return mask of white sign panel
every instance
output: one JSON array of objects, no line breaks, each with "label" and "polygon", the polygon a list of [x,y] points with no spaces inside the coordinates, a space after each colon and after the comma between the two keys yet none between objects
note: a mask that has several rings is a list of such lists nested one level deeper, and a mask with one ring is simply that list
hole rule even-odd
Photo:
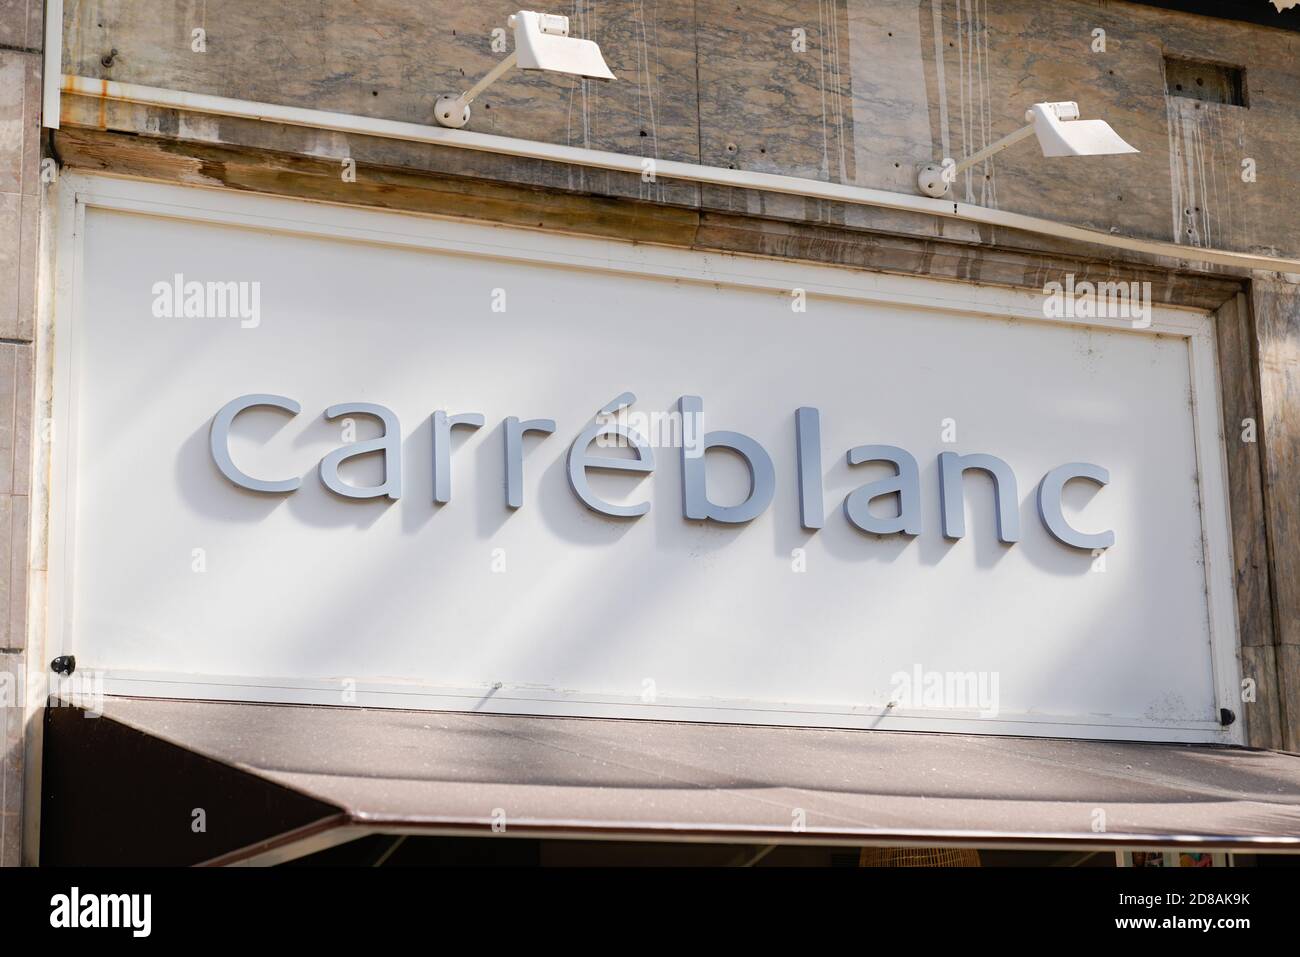
[{"label": "white sign panel", "polygon": [[1236,708],[1233,615],[1209,319],[1162,308],[1135,318],[1063,317],[1042,297],[967,285],[702,254],[103,179],[65,182],[65,244],[77,257],[60,299],[56,403],[70,443],[56,452],[53,631],[81,668],[106,671],[116,692],[444,709],[1180,740],[1236,740],[1220,709]]}]

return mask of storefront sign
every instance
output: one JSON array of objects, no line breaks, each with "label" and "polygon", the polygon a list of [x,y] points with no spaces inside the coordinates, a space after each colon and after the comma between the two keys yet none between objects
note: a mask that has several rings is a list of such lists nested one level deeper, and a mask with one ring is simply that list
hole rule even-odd
[{"label": "storefront sign", "polygon": [[[676,416],[682,438],[680,458],[684,517],[734,525],[752,521],[768,509],[776,492],[776,473],[770,454],[750,436],[728,431],[704,432],[702,398],[685,395],[678,400]],[[350,415],[370,415],[384,425],[380,437],[335,450],[320,460],[319,477],[324,486],[347,499],[401,498],[401,434],[397,416],[388,408],[370,403],[349,403],[328,407],[324,417],[331,420]],[[864,445],[847,450],[849,464],[890,463],[895,475],[856,489],[843,500],[846,520],[863,531],[878,534],[920,535],[923,530],[917,460],[906,449],[885,445]],[[568,449],[567,464],[570,487],[583,504],[600,515],[636,519],[651,510],[649,501],[620,506],[604,500],[590,488],[586,474],[589,469],[646,475],[655,469],[654,453],[648,438],[625,426],[598,421],[586,426]],[[999,540],[1010,545],[1020,540],[1017,485],[1010,465],[990,454],[942,452],[938,458],[943,537],[959,540],[965,533],[962,475],[967,470],[982,470],[994,479]],[[273,407],[297,416],[301,406],[291,398],[270,394],[249,394],[226,403],[211,422],[210,447],[215,466],[236,486],[255,492],[290,494],[302,484],[298,478],[267,480],[252,477],[235,465],[229,453],[230,429],[237,414],[252,407]],[[1114,532],[1087,534],[1075,530],[1063,514],[1062,495],[1066,481],[1083,478],[1103,486],[1109,483],[1109,472],[1096,464],[1073,462],[1054,468],[1041,479],[1037,492],[1038,512],[1047,530],[1061,543],[1083,549],[1104,549],[1114,544]],[[795,411],[801,527],[821,529],[824,517],[819,409],[804,407]],[[744,461],[750,476],[748,493],[740,503],[721,506],[708,498],[705,453],[714,449],[732,451]],[[481,428],[485,417],[478,412],[452,415],[440,410],[432,414],[434,501],[442,505],[450,501],[450,430],[453,424]],[[550,418],[521,423],[515,417],[503,421],[507,484],[504,504],[514,509],[522,506],[523,433],[553,434],[557,425]],[[384,480],[379,486],[358,487],[345,481],[338,471],[342,461],[374,453],[381,455]],[[600,439],[635,450],[633,459],[590,455],[590,445]],[[879,497],[897,501],[897,515],[883,518],[872,512],[870,503]],[[625,392],[601,414],[624,408],[636,398]]]},{"label": "storefront sign", "polygon": [[1212,327],[1207,315],[1151,305],[1149,327],[1122,318],[1047,316],[1040,293],[662,248],[200,190],[71,177],[62,242],[75,249],[58,297],[48,649],[104,676],[106,692],[409,708],[1193,741],[1236,741],[1241,707]]}]

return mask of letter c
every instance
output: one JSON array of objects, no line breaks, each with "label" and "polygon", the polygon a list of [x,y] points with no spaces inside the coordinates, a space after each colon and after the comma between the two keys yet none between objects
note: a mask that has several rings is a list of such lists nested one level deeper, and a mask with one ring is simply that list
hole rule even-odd
[{"label": "letter c", "polygon": [[1040,517],[1051,534],[1063,543],[1077,548],[1091,550],[1109,548],[1115,544],[1115,536],[1113,530],[1090,535],[1080,532],[1071,527],[1064,517],[1061,502],[1063,489],[1066,483],[1076,478],[1086,478],[1102,486],[1109,484],[1109,473],[1105,468],[1087,463],[1068,463],[1049,471],[1039,485],[1038,502]]},{"label": "letter c", "polygon": [[210,432],[210,446],[213,459],[224,476],[234,484],[249,490],[264,493],[289,493],[297,489],[301,483],[299,477],[279,481],[272,481],[257,479],[241,471],[234,463],[229,452],[229,432],[234,418],[246,409],[261,406],[276,407],[297,416],[301,409],[299,403],[286,397],[269,394],[248,394],[234,399],[221,408],[212,421]]}]

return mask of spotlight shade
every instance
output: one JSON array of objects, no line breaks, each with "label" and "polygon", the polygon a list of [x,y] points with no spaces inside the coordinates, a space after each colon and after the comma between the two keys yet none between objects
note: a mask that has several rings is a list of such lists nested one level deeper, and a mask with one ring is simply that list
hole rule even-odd
[{"label": "spotlight shade", "polygon": [[1025,118],[1033,125],[1035,135],[1045,157],[1124,154],[1140,152],[1123,140],[1104,120],[1084,120],[1074,119],[1079,115],[1077,103],[1039,103],[1032,105]]},{"label": "spotlight shade", "polygon": [[598,45],[592,41],[568,36],[568,17],[520,11],[511,18],[513,26],[518,67],[527,70],[540,70],[606,80],[616,79],[605,63]]}]

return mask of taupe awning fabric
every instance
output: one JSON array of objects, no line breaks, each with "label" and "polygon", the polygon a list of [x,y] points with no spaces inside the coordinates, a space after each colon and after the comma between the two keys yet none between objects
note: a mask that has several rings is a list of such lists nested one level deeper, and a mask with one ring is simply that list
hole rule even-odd
[{"label": "taupe awning fabric", "polygon": [[[202,860],[274,859],[372,831],[489,836],[503,815],[508,835],[762,842],[809,841],[850,844],[1032,847],[1177,846],[1246,851],[1300,850],[1300,756],[1241,748],[940,734],[806,729],[119,698],[109,697],[102,717],[90,719],[70,707],[50,708],[47,723],[44,826],[60,808],[90,815],[65,792],[88,785],[77,778],[99,759],[166,803],[176,791],[176,810],[148,810],[147,819],[197,806],[194,790],[218,791],[223,768],[258,796],[234,789],[229,818],[250,802],[268,810],[263,835],[238,846],[207,843]],[[295,805],[292,813],[270,814],[280,801]],[[66,850],[74,857],[77,841],[65,838]]]}]

